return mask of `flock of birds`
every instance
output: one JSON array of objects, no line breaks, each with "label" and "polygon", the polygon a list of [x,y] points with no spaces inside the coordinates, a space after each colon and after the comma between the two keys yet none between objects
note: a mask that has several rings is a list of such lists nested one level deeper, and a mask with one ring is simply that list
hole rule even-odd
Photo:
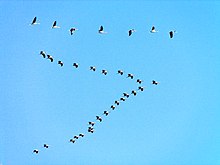
[{"label": "flock of birds", "polygon": [[[108,112],[107,110],[103,111],[101,115],[99,115],[95,116],[94,120],[88,122],[88,126],[87,133],[93,133],[95,132],[95,128],[93,127],[97,124],[96,123],[95,121],[99,122],[99,123],[103,121],[103,116],[107,116],[113,111],[122,103],[120,102],[125,102],[130,96],[131,95],[136,96],[138,92],[143,92],[144,90],[144,86],[142,86],[143,81],[140,79],[135,79],[135,78],[134,74],[130,73],[125,74],[125,72],[124,71],[119,69],[120,70],[114,71],[120,76],[126,75],[126,78],[133,79],[138,84],[138,88],[133,90],[130,92],[129,93],[125,92],[118,98],[120,99],[115,100],[114,103],[110,106]],[[39,54],[45,59],[47,59],[51,62],[55,62],[54,58],[49,53],[48,55],[45,51],[41,50]],[[85,133],[77,133],[79,134],[75,135],[71,138],[69,140],[70,143],[74,143],[78,140],[76,139],[83,138],[85,135]],[[97,71],[96,66],[89,66],[88,69],[89,70],[93,72],[95,72]],[[60,60],[55,63],[61,67],[65,66],[64,65],[64,62]],[[105,77],[108,73],[109,72],[105,69],[103,69],[100,71]],[[35,17],[32,22],[31,25],[40,24],[38,23],[37,22],[37,18]],[[79,64],[75,62],[72,64],[72,68],[73,66],[76,70],[79,66]],[[104,30],[103,26],[101,26],[99,30],[99,33],[106,33]],[[152,79],[151,85],[157,85],[160,83]],[[52,28],[59,28],[59,26],[57,26],[57,22],[55,21],[53,24]],[[77,30],[76,28],[72,28],[70,29],[71,35]],[[34,148],[33,153],[37,154],[39,153],[39,149],[35,149]],[[45,149],[49,148],[49,145],[45,143],[43,146]],[[129,36],[136,30],[132,29],[130,30],[129,31]],[[152,28],[152,33],[156,32],[155,27]],[[173,33],[172,35],[171,39],[173,37]]]},{"label": "flock of birds", "polygon": [[[108,32],[104,31],[104,27],[101,25],[98,31],[100,34],[105,34]],[[33,17],[35,18],[33,19],[31,24],[29,25],[36,25],[41,23],[37,22],[37,17]],[[69,30],[71,35],[73,35],[78,29],[74,27],[71,27],[73,28],[69,28],[71,29]],[[54,21],[51,28],[54,29],[59,28],[61,27],[57,25],[57,21]],[[177,33],[176,30],[172,30],[170,31],[169,32],[169,37],[172,38],[173,38],[175,32],[176,33]],[[137,31],[134,29],[129,29],[128,32],[128,36],[130,36],[135,32]],[[156,26],[152,26],[151,30],[149,31],[152,33],[156,33],[158,32],[155,27]]]}]

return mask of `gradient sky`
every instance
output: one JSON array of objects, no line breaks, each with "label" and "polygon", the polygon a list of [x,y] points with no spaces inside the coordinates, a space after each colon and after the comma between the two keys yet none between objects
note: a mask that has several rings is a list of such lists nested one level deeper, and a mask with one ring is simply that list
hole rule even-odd
[{"label": "gradient sky", "polygon": [[[0,70],[1,81],[0,104],[0,164],[5,165],[74,165],[162,165],[220,165],[220,51],[219,47],[220,35],[220,1],[214,1],[103,1],[69,1],[65,2],[57,1],[0,1],[0,23],[1,27],[0,54],[1,65]],[[134,81],[138,78],[142,79],[145,90],[121,103],[107,118],[103,116],[103,122],[96,125],[94,134],[87,133],[88,121],[95,121],[95,115],[102,115],[104,110],[110,110],[110,106],[126,92],[130,93],[133,89],[137,90],[138,84]],[[42,58],[39,53],[42,49],[54,57],[54,63]],[[132,73],[136,77],[132,80],[116,74],[118,69],[124,70],[125,74]],[[69,139],[81,132],[87,134],[83,138],[78,139],[74,144],[69,143]],[[107,34],[102,35],[98,34],[99,25],[103,25]],[[35,16],[41,24],[34,26],[29,25]],[[69,32],[70,27],[76,27],[79,29],[72,37]],[[169,30],[177,30],[174,38],[170,39],[168,34]],[[52,24],[56,20],[61,29],[51,29]],[[137,30],[132,36],[128,38],[128,30],[133,28]],[[153,24],[159,32],[153,34],[149,32]],[[104,77],[101,73],[102,68],[108,70],[108,74]],[[59,59],[65,63],[62,68],[56,64]],[[153,78],[161,83],[156,86],[151,84]],[[97,71],[93,72],[88,69],[92,65],[96,66]],[[72,68],[73,62],[79,63],[79,69]],[[38,155],[31,153],[36,148],[40,150]],[[51,145],[48,149],[43,148],[44,143]]]}]

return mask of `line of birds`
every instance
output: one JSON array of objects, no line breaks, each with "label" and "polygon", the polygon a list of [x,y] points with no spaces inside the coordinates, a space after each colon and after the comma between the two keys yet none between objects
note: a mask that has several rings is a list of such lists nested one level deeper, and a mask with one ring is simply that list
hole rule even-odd
[{"label": "line of birds", "polygon": [[[108,32],[104,31],[104,27],[101,25],[98,31],[98,33],[102,34],[106,34]],[[41,23],[37,22],[37,17],[34,17],[34,18],[31,23],[30,25],[36,25]],[[71,35],[73,35],[75,31],[79,30],[78,29],[74,27],[71,27],[69,31]],[[51,28],[54,29],[59,28],[61,27],[57,25],[57,21],[54,21]],[[172,38],[173,38],[175,32],[176,33],[177,33],[176,30],[172,30],[170,31],[169,32],[169,37]],[[128,36],[130,36],[135,32],[137,31],[135,29],[131,29],[129,30],[128,31]],[[156,30],[155,26],[152,26],[151,30],[149,31],[152,33],[153,33],[160,32]]]},{"label": "line of birds", "polygon": [[[142,86],[138,86],[137,90],[132,90],[130,94],[126,92],[123,93],[121,97],[117,100],[115,100],[113,104],[110,107],[109,105],[109,110],[104,110],[104,111],[101,115],[97,115],[94,119],[100,122],[104,121],[102,116],[107,116],[119,106],[121,102],[123,102],[131,96],[129,95],[133,95],[136,96],[138,91],[143,92],[145,88]],[[93,133],[95,132],[95,128],[93,127],[97,124],[93,121],[89,121],[88,123],[88,127],[87,132],[89,133]],[[70,144],[71,143],[75,143],[77,139],[81,138],[85,136],[85,133],[80,133],[78,134],[73,136],[73,138],[69,139]],[[54,60],[52,56],[45,53],[47,52],[44,51],[40,51],[40,56],[41,54],[43,58],[46,58],[46,56],[52,63]],[[134,75],[130,73],[128,73],[127,76],[127,78],[134,79]],[[103,69],[102,68],[101,72],[103,75],[107,75],[107,70]],[[117,73],[119,75],[124,75],[124,71],[122,70],[118,70]],[[90,66],[89,70],[94,71],[96,71],[96,67],[94,66]],[[143,83],[144,82],[140,79],[137,79],[136,81],[139,85]],[[160,83],[152,79],[152,83],[150,84],[157,85]],[[79,66],[79,64],[75,62],[73,63],[73,67],[78,68]],[[64,64],[63,62],[59,60],[57,63],[58,63],[62,68]],[[38,154],[39,152],[39,150],[34,148],[33,153]],[[43,147],[45,148],[49,148],[49,146],[48,144],[44,144]]]}]

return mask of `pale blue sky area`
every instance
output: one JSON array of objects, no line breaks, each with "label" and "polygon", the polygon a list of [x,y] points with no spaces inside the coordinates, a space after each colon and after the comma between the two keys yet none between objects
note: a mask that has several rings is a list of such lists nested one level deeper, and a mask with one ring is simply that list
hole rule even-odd
[{"label": "pale blue sky area", "polygon": [[[103,1],[99,1],[33,1],[0,1],[0,25],[1,29],[0,38],[0,62],[1,89],[0,96],[0,164],[7,165],[110,165],[220,165],[220,51],[219,47],[220,35],[220,1]],[[113,110],[109,108],[114,102],[122,97],[124,92],[130,93],[133,89],[138,91],[137,96],[132,95]],[[95,130],[93,134],[87,132],[88,121],[96,121]],[[41,49],[54,57],[54,63],[39,55]],[[69,140],[80,133],[85,133],[84,137],[78,139],[73,145]],[[40,24],[33,26],[29,25],[35,16]],[[99,34],[98,29],[102,24],[107,34]],[[78,30],[71,36],[68,30],[75,26]],[[52,24],[56,20],[60,29],[51,29]],[[173,39],[169,38],[169,30],[176,30]],[[103,120],[100,124],[96,119],[96,115],[102,116]],[[61,68],[56,62],[61,59],[65,65]],[[128,29],[137,30],[129,38]],[[128,73],[134,74],[134,80],[126,78]],[[104,110],[112,111],[107,117],[102,114]],[[150,33],[152,25],[156,27],[157,33]],[[88,68],[93,65],[97,67],[95,73]],[[100,71],[105,68],[109,73],[105,76]],[[144,82],[140,85],[135,82],[139,77]],[[124,75],[116,74],[119,69],[124,70]],[[75,62],[80,63],[77,69],[71,65]],[[156,85],[151,84],[151,80],[156,80],[160,83]],[[143,92],[137,90],[138,86],[144,86]],[[50,145],[48,149],[43,147],[44,142]],[[34,149],[39,149],[39,154],[32,153]]]}]

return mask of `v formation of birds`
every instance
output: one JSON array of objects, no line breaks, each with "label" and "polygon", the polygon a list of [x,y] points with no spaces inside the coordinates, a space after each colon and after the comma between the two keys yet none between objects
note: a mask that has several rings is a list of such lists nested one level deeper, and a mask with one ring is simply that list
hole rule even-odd
[{"label": "v formation of birds", "polygon": [[[106,110],[100,115],[95,116],[94,120],[95,120],[100,123],[101,122],[103,121],[103,116],[108,116],[111,112],[115,110],[120,103],[126,101],[130,96],[131,95],[136,96],[138,92],[143,92],[145,88],[146,87],[141,86],[143,82],[141,79],[136,79],[136,83],[139,85],[137,89],[135,89],[128,93],[126,92],[123,93],[119,99],[114,101],[114,102],[110,107],[108,111]],[[95,132],[95,128],[93,127],[97,124],[96,123],[95,121],[89,121],[87,125],[88,125],[87,133],[93,133]],[[127,75],[126,78],[134,79],[135,78],[134,74],[129,73],[125,74],[126,73],[122,70],[119,70],[115,72],[120,76]],[[71,138],[69,140],[70,143],[75,143],[79,138],[83,138],[86,134],[84,133],[80,133],[76,135],[75,135]],[[43,50],[41,50],[40,53],[41,56],[46,59],[50,60],[50,62],[54,62],[54,58],[49,54],[48,54]],[[73,35],[78,29],[74,27],[73,27],[69,29],[70,35]],[[103,34],[105,34],[108,33],[104,31],[104,27],[102,26],[99,27],[98,33]],[[60,28],[61,27],[57,25],[57,21],[54,21],[52,25],[52,29]],[[31,24],[29,25],[34,25],[41,24],[37,22],[37,17],[34,17],[34,18]],[[89,70],[93,72],[97,71],[97,68],[94,66],[89,66],[88,69]],[[169,37],[172,38],[173,38],[175,32],[177,31],[174,30],[170,31],[169,32]],[[132,29],[128,30],[128,36],[131,36],[131,34],[137,31],[135,29]],[[102,68],[101,73],[102,74],[106,76],[108,73],[108,71]],[[150,31],[152,33],[154,33],[158,32],[154,26],[153,26]],[[74,62],[72,66],[73,67],[76,69],[79,67],[79,64],[75,62]],[[153,85],[157,85],[160,83],[155,80],[152,80],[151,84]],[[56,63],[62,67],[64,66],[64,63],[60,60]],[[34,148],[33,153],[38,154],[40,153],[39,149],[35,149]],[[46,149],[50,147],[49,146],[48,144],[43,144],[42,147]]]}]

